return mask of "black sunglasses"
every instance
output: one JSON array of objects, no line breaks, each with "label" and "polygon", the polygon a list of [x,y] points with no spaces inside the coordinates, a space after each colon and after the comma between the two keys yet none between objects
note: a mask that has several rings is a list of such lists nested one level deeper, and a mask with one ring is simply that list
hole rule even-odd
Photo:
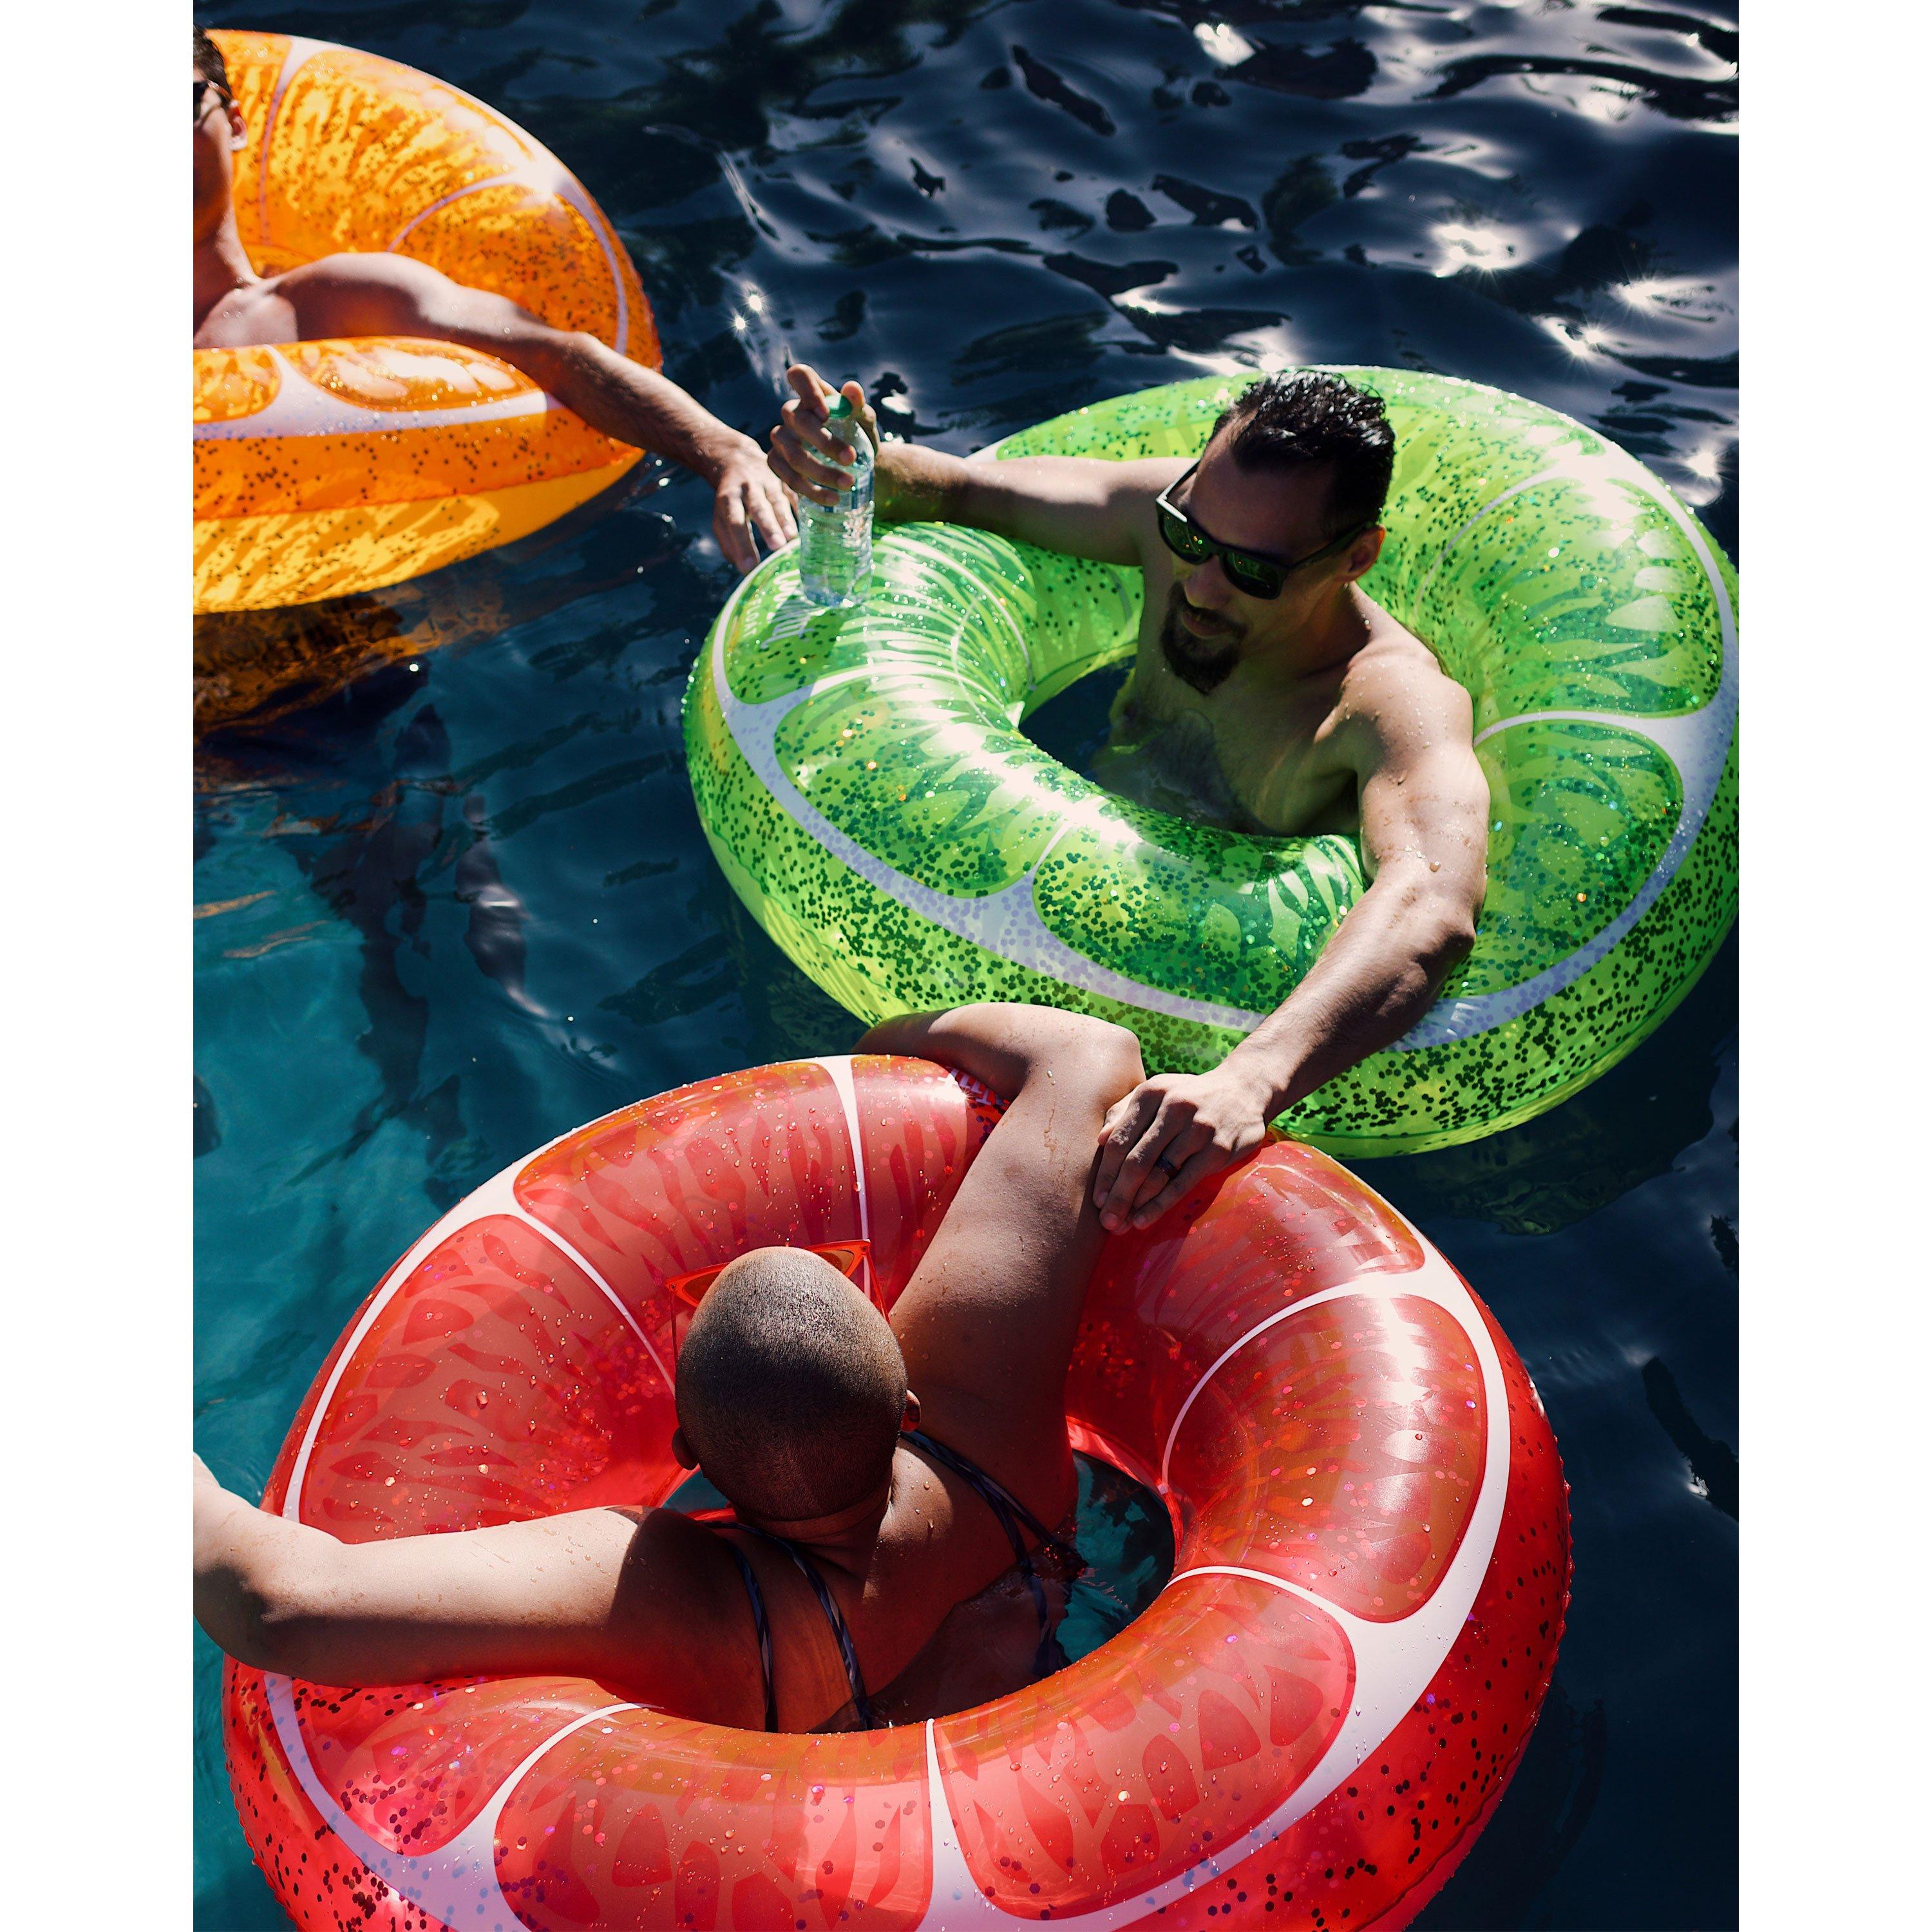
[{"label": "black sunglasses", "polygon": [[208,89],[213,88],[219,98],[229,101],[232,98],[226,89],[211,79],[196,77],[194,82],[194,124],[198,127],[205,113],[205,97]]},{"label": "black sunglasses", "polygon": [[1231,583],[1244,594],[1265,601],[1278,597],[1287,577],[1340,551],[1376,526],[1378,520],[1372,517],[1298,560],[1283,560],[1237,549],[1214,539],[1186,511],[1168,500],[1196,472],[1199,460],[1156,499],[1157,520],[1162,538],[1172,553],[1182,561],[1197,565],[1217,556]]}]

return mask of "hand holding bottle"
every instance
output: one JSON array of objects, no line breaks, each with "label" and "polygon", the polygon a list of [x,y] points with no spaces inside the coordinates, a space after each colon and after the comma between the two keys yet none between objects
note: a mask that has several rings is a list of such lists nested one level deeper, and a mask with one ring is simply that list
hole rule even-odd
[{"label": "hand holding bottle", "polygon": [[797,491],[800,538],[797,564],[800,592],[808,602],[829,608],[863,603],[869,588],[872,565],[873,474],[877,439],[875,420],[856,380],[833,392],[810,368],[797,364],[787,372],[798,397],[785,406],[781,424],[773,434],[773,469]]},{"label": "hand holding bottle", "polygon": [[771,432],[772,468],[802,500],[832,508],[836,496],[851,487],[854,446],[830,424],[831,407],[842,398],[850,407],[850,422],[862,431],[874,453],[880,442],[876,416],[857,380],[849,380],[836,390],[806,364],[792,364],[785,374],[796,395],[782,406],[780,423]]}]

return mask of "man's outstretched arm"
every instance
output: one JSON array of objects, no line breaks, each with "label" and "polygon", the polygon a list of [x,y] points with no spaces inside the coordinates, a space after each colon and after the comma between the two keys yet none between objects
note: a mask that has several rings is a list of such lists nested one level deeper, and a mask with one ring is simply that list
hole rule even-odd
[{"label": "man's outstretched arm", "polygon": [[456,342],[496,356],[523,371],[597,429],[615,440],[674,460],[703,476],[714,488],[714,531],[724,555],[742,572],[758,560],[753,535],[774,550],[797,535],[791,504],[756,442],[716,418],[674,381],[620,354],[589,333],[555,329],[506,297],[459,285],[430,266],[398,255],[334,257],[310,274],[324,286],[304,288],[304,309],[326,308],[332,332],[412,334]]},{"label": "man's outstretched arm", "polygon": [[1361,1060],[1398,1040],[1426,1014],[1444,978],[1472,946],[1485,887],[1486,783],[1472,747],[1468,698],[1441,674],[1423,695],[1400,684],[1369,694],[1345,726],[1358,772],[1364,858],[1373,880],[1292,994],[1210,1073],[1162,1075],[1144,1082],[1108,1114],[1094,1191],[1108,1229],[1149,1226],[1200,1180],[1260,1144],[1270,1120]]},{"label": "man's outstretched arm", "polygon": [[[1123,462],[1083,458],[964,458],[911,444],[881,442],[874,412],[856,381],[842,388],[875,450],[874,512],[883,522],[936,521],[966,525],[1060,553],[1119,565],[1138,565],[1154,535],[1153,500],[1183,472],[1186,464],[1180,458]],[[786,372],[795,392],[771,435],[774,472],[799,495],[829,506],[844,476],[833,463],[839,445],[825,430],[829,399],[836,393],[814,370],[800,364]]]}]

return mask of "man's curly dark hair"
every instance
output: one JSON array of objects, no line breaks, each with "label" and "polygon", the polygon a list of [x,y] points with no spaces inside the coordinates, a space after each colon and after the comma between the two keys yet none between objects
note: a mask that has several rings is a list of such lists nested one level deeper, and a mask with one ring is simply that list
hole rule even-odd
[{"label": "man's curly dark hair", "polygon": [[206,30],[197,26],[194,29],[194,71],[203,79],[213,82],[225,96],[231,94],[224,60],[220,48]]},{"label": "man's curly dark hair", "polygon": [[1228,432],[1228,450],[1244,470],[1292,470],[1319,463],[1333,465],[1328,508],[1335,533],[1378,520],[1390,487],[1395,442],[1381,397],[1336,376],[1311,370],[1274,373],[1254,382],[1239,395],[1215,423],[1214,436]]}]

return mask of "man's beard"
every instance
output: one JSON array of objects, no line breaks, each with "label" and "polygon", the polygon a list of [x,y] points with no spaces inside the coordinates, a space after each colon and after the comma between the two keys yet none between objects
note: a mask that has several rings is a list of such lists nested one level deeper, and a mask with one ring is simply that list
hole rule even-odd
[{"label": "man's beard", "polygon": [[1187,685],[1204,694],[1210,694],[1225,680],[1239,661],[1239,633],[1218,644],[1195,637],[1180,622],[1180,608],[1185,599],[1180,586],[1171,587],[1160,635],[1162,654],[1169,668]]}]

